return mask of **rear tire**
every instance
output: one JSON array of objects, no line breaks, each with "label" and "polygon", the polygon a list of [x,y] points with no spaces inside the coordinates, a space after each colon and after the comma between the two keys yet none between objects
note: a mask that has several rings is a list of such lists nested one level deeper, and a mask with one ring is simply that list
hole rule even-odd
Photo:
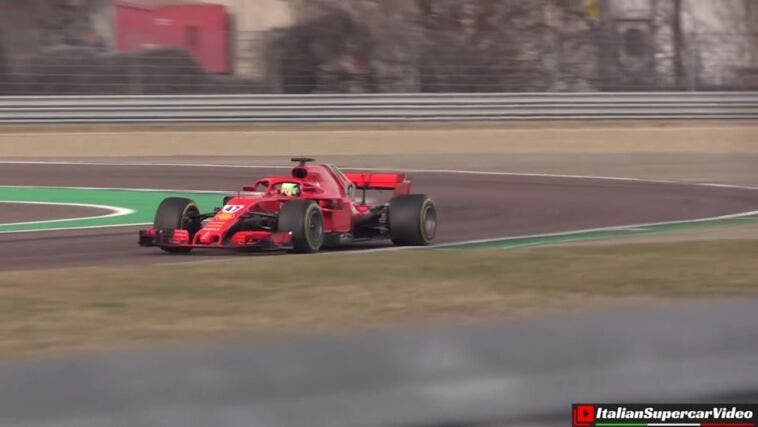
[{"label": "rear tire", "polygon": [[291,232],[292,236],[293,252],[300,253],[314,253],[319,251],[324,241],[324,223],[323,214],[319,206],[314,201],[308,200],[294,200],[283,203],[280,210],[278,220],[278,231],[283,232]]},{"label": "rear tire", "polygon": [[[199,210],[195,202],[189,199],[172,197],[164,199],[158,207],[154,220],[153,228],[158,231],[176,230],[177,229],[188,230],[191,239],[200,227],[193,218],[199,216]],[[191,248],[163,246],[159,246],[163,251],[171,253],[187,253],[191,251]]]},{"label": "rear tire", "polygon": [[423,194],[412,194],[395,197],[390,201],[389,216],[390,235],[393,243],[400,246],[427,246],[435,236],[437,221],[436,209],[432,200]]}]

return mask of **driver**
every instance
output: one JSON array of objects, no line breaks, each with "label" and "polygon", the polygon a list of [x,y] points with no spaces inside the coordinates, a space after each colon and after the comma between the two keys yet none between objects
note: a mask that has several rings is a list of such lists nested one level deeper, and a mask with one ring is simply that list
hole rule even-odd
[{"label": "driver", "polygon": [[291,197],[298,197],[300,194],[300,188],[299,184],[295,183],[282,183],[280,190],[281,194]]}]

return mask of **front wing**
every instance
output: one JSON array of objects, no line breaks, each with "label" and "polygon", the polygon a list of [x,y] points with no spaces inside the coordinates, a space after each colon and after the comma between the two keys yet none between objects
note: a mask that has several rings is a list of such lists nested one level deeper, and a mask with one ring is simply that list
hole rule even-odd
[{"label": "front wing", "polygon": [[288,232],[250,231],[240,231],[233,234],[231,238],[208,242],[202,242],[197,239],[191,241],[189,231],[179,229],[166,229],[162,230],[148,229],[139,231],[139,245],[147,247],[182,248],[193,249],[197,248],[212,249],[270,250],[292,249],[292,234]]}]

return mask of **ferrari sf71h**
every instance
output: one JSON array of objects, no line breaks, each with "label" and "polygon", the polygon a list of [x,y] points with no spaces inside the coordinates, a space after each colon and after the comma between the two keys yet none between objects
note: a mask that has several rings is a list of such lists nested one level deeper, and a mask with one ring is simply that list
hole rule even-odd
[{"label": "ferrari sf71h", "polygon": [[[404,173],[344,173],[334,166],[309,164],[314,159],[294,158],[299,164],[292,169],[290,176],[269,177],[260,179],[252,185],[245,185],[238,193],[224,198],[223,206],[210,213],[202,213],[192,200],[184,198],[167,198],[159,206],[155,215],[153,228],[139,231],[139,244],[143,246],[157,246],[167,252],[185,253],[197,248],[264,250],[284,249],[301,253],[314,253],[325,247],[331,247],[350,242],[371,239],[390,239],[395,245],[428,245],[434,237],[437,223],[436,209],[431,199],[422,194],[410,194],[411,183]],[[369,203],[366,198],[367,190],[392,190],[393,194],[389,202]]]}]

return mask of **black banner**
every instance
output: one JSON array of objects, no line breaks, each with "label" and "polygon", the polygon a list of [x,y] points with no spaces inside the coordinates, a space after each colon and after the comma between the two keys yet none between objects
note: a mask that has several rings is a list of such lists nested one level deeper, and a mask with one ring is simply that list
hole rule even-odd
[{"label": "black banner", "polygon": [[646,404],[588,403],[588,404],[572,404],[572,427],[649,427],[664,426],[675,427],[679,426],[716,427],[755,427],[758,420],[758,404],[733,404],[725,403],[703,404]]}]

